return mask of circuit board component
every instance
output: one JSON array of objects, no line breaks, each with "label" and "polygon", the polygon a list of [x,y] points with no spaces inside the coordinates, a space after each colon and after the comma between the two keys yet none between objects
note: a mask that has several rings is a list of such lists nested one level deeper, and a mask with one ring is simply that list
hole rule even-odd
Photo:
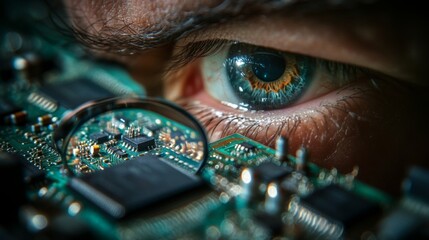
[{"label": "circuit board component", "polygon": [[[303,239],[377,239],[381,240],[404,239],[429,239],[429,190],[429,171],[418,167],[412,168],[404,182],[402,195],[396,199],[359,181],[357,168],[350,173],[341,173],[334,168],[324,169],[312,163],[311,153],[304,147],[292,154],[286,137],[278,136],[275,150],[240,134],[233,134],[208,144],[203,127],[185,110],[165,100],[147,98],[141,85],[133,80],[124,69],[114,64],[89,61],[75,45],[63,50],[64,43],[60,38],[57,45],[41,37],[9,28],[7,22],[1,22],[0,67],[0,182],[5,198],[0,219],[0,239],[93,239],[114,240],[157,239]],[[13,15],[13,19],[27,20],[33,32],[48,33],[45,29],[38,29],[45,24],[34,24],[33,17],[39,22],[41,14],[31,14],[18,2],[16,11],[4,11],[3,17],[11,13],[24,13],[21,18]],[[11,7],[16,1],[9,1]]]},{"label": "circuit board component", "polygon": [[137,211],[151,208],[155,205],[164,203],[171,198],[175,198],[188,192],[193,191],[204,186],[204,182],[199,178],[188,173],[181,171],[169,164],[163,159],[153,155],[144,155],[146,156],[136,157],[120,165],[115,166],[100,172],[91,173],[80,177],[71,179],[70,184],[71,188],[82,195],[110,216],[114,218],[122,218],[137,212]]},{"label": "circuit board component", "polygon": [[67,109],[74,109],[82,104],[92,100],[96,100],[115,96],[115,94],[108,90],[96,84],[88,79],[78,79],[73,81],[50,85],[40,89],[38,94],[42,99],[46,99],[46,103],[50,101]]}]

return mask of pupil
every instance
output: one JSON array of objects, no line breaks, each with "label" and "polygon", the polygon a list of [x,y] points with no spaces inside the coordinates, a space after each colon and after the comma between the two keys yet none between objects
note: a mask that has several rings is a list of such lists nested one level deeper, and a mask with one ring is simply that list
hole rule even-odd
[{"label": "pupil", "polygon": [[283,56],[279,54],[272,52],[265,51],[263,52],[256,52],[252,54],[252,70],[255,75],[262,81],[267,82],[271,82],[275,81],[280,78],[283,74],[286,66],[286,62]]}]

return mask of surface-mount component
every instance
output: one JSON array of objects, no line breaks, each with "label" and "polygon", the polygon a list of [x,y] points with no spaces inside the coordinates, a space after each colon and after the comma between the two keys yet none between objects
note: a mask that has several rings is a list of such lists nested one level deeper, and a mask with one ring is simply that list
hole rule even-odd
[{"label": "surface-mount component", "polygon": [[267,183],[270,182],[283,178],[292,173],[293,169],[289,167],[285,166],[280,166],[275,164],[271,162],[265,162],[254,168],[255,176],[257,177],[263,182]]},{"label": "surface-mount component", "polygon": [[101,132],[95,132],[97,133],[92,133],[89,137],[91,140],[99,144],[105,143],[106,142],[109,140],[109,135],[107,133]]},{"label": "surface-mount component", "polygon": [[39,90],[42,94],[51,99],[57,102],[62,106],[68,109],[73,109],[84,103],[88,101],[101,99],[114,96],[114,94],[108,90],[102,87],[87,79],[81,79],[73,81],[67,82],[63,82],[58,84],[52,85],[48,85],[43,88]]},{"label": "surface-mount component", "polygon": [[125,136],[123,136],[123,141],[137,151],[143,151],[148,150],[155,147],[155,141],[153,137],[141,136],[133,137],[133,138]]},{"label": "surface-mount component", "polygon": [[204,186],[203,181],[199,178],[179,170],[158,157],[153,155],[147,155],[134,158],[122,164],[107,169],[103,171],[98,172],[71,179],[69,184],[71,188],[82,195],[88,200],[92,202],[104,212],[114,218],[122,218],[144,209],[151,208],[159,203],[190,191]]},{"label": "surface-mount component", "polygon": [[240,150],[246,152],[250,152],[255,150],[256,148],[257,147],[252,144],[247,142],[243,142],[236,145],[237,150]]},{"label": "surface-mount component", "polygon": [[119,131],[105,130],[104,132],[109,135],[110,139],[114,139],[118,140],[121,139],[121,133]]},{"label": "surface-mount component", "polygon": [[[372,216],[376,215],[381,210],[379,205],[360,196],[338,185],[333,184],[316,190],[307,196],[301,198],[299,205],[301,209],[297,212],[301,214],[298,221],[306,225],[309,229],[313,228],[321,234],[326,234],[336,238],[344,236],[347,230],[354,225],[367,221]],[[314,224],[319,221],[325,224]]]},{"label": "surface-mount component", "polygon": [[4,99],[1,99],[0,97],[0,123],[5,123],[7,119],[6,119],[10,114],[21,111],[22,109],[16,106],[12,103]]}]

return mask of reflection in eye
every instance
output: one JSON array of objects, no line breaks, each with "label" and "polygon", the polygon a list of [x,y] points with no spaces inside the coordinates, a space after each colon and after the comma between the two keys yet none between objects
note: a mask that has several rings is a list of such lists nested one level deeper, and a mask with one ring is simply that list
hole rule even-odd
[{"label": "reflection in eye", "polygon": [[295,54],[275,50],[242,43],[233,43],[225,46],[216,54],[203,58],[201,65],[201,72],[204,83],[205,89],[212,97],[226,104],[253,110],[268,110],[284,108],[294,104],[308,100],[321,95],[336,87],[340,87],[355,79],[358,71],[363,72],[356,67]]}]

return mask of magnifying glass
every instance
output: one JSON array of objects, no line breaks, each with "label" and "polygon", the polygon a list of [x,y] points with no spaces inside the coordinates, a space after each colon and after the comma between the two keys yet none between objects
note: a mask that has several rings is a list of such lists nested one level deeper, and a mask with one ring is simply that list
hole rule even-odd
[{"label": "magnifying glass", "polygon": [[178,106],[165,100],[156,98],[126,97],[118,97],[89,102],[69,113],[62,119],[58,127],[53,134],[53,141],[61,157],[65,172],[71,176],[97,171],[132,160],[137,157],[148,155],[154,155],[160,157],[168,162],[189,172],[199,174],[205,164],[208,156],[208,140],[204,129],[198,121],[190,114]]}]

